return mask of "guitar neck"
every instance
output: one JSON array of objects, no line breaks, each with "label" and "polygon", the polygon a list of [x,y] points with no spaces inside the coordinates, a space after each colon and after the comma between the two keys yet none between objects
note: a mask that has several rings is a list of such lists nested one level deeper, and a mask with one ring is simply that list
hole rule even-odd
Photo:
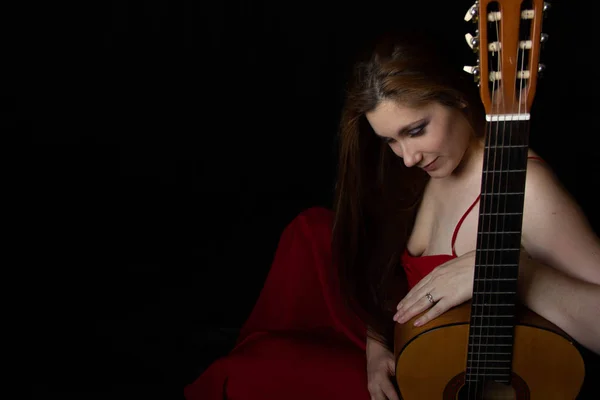
[{"label": "guitar neck", "polygon": [[[525,120],[488,122],[484,155],[475,268],[471,314],[467,374],[467,379],[491,378],[498,381],[508,382],[511,375],[512,348],[517,299],[517,284],[524,202],[524,196],[528,149],[528,137],[529,121]],[[482,364],[483,357],[487,361]]]}]

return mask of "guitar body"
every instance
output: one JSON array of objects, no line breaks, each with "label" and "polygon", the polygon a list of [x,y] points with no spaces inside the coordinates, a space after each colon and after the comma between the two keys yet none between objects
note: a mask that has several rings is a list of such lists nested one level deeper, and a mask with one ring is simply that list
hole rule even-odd
[{"label": "guitar body", "polygon": [[[459,399],[463,397],[459,393],[464,384],[469,332],[470,304],[466,303],[448,311],[424,326],[414,328],[412,324],[418,316],[403,324],[396,324],[394,342],[396,365],[396,378],[403,400],[440,400]],[[525,308],[520,308],[516,319],[512,367],[513,373],[511,387],[503,385],[490,388],[484,399],[549,400],[568,400],[576,398],[582,386],[585,374],[584,362],[581,355],[570,338],[560,329],[540,316]]]}]

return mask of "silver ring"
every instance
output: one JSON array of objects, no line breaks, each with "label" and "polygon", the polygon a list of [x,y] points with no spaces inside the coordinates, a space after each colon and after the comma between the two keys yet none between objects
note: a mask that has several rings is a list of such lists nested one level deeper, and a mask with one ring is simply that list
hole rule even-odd
[{"label": "silver ring", "polygon": [[428,292],[425,296],[429,301],[431,304],[435,304],[435,302],[432,295],[429,293]]}]

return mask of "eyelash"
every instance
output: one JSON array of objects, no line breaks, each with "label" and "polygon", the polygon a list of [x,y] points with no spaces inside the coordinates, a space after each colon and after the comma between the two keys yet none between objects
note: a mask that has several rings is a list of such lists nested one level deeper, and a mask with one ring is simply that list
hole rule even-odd
[{"label": "eyelash", "polygon": [[424,133],[425,129],[425,125],[423,125],[409,131],[408,134],[409,137],[415,137],[419,136]]},{"label": "eyelash", "polygon": [[[408,130],[407,136],[412,138],[417,137],[423,134],[425,130],[426,124],[423,125],[415,128],[409,131]],[[395,142],[395,139],[391,138],[385,138],[384,141],[386,144],[390,144]]]}]

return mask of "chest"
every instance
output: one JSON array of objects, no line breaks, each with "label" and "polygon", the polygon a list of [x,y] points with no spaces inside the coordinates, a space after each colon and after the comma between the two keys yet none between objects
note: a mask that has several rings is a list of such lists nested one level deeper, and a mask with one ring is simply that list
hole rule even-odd
[{"label": "chest", "polygon": [[452,254],[453,244],[457,256],[476,249],[477,233],[479,214],[479,185],[471,185],[458,189],[444,191],[442,195],[433,191],[426,192],[418,212],[409,242],[409,251],[416,255]]}]

